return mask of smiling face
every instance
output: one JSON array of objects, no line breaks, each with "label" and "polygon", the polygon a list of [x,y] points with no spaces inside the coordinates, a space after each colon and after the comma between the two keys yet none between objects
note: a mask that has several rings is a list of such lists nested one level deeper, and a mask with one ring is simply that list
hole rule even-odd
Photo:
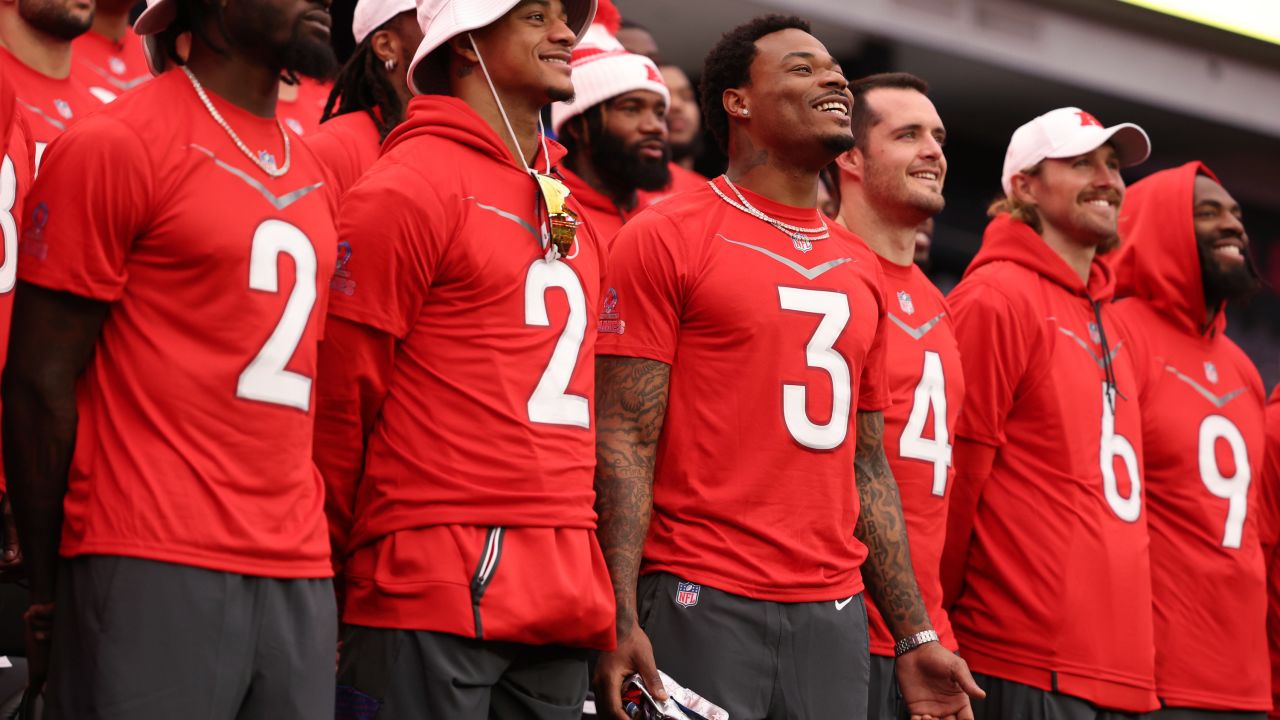
[{"label": "smiling face", "polygon": [[1036,205],[1045,233],[1054,232],[1079,245],[1104,248],[1116,238],[1118,213],[1125,189],[1115,149],[1108,143],[1076,157],[1046,159],[1039,165],[1040,171],[1033,174],[1017,173],[1010,179],[1016,196],[1023,202]]},{"label": "smiling face", "polygon": [[915,225],[941,211],[945,204],[942,192],[947,168],[943,147],[947,133],[932,102],[917,90],[900,88],[877,88],[866,93],[862,98],[876,119],[854,152],[862,155],[862,183],[869,202],[887,210],[899,209],[906,224]]},{"label": "smiling face", "polygon": [[567,12],[562,0],[524,0],[501,18],[483,29],[471,33],[492,81],[503,95],[514,94],[526,97],[535,105],[573,99],[574,91],[569,64],[575,36],[568,24]]},{"label": "smiling face", "polygon": [[1197,176],[1194,187],[1193,221],[1207,305],[1212,308],[1221,302],[1245,298],[1257,290],[1259,283],[1248,258],[1249,239],[1243,224],[1241,208],[1221,184],[1206,176]]},{"label": "smiling face", "polygon": [[801,164],[820,169],[853,145],[850,121],[852,102],[845,78],[838,64],[815,37],[799,29],[786,29],[760,37],[755,43],[757,53],[750,67],[750,85],[726,91],[726,109],[730,116],[745,120],[742,124],[756,146],[772,150]]}]

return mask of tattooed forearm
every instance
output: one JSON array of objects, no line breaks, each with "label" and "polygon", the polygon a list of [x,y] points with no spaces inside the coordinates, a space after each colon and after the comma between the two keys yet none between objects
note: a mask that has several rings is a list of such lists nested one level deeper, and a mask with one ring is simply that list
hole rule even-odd
[{"label": "tattooed forearm", "polygon": [[907,533],[897,486],[887,462],[883,446],[884,421],[881,412],[858,412],[855,464],[855,476],[860,502],[860,511],[854,534],[867,546],[868,556],[862,568],[864,583],[895,637],[899,638],[931,627],[927,612],[921,599],[911,562]]},{"label": "tattooed forearm", "polygon": [[670,365],[652,360],[599,356],[596,365],[597,468],[595,477],[596,509],[599,516],[597,534],[609,569],[617,604],[618,634],[621,638],[632,629],[636,619],[636,585],[642,552],[652,510],[653,475],[656,450],[667,408]]}]

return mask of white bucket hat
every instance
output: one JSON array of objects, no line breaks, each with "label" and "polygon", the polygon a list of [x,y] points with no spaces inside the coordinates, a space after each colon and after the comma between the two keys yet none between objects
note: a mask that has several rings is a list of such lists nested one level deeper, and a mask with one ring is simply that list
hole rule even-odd
[{"label": "white bucket hat", "polygon": [[164,30],[176,17],[176,11],[175,0],[147,0],[147,7],[139,16],[133,26],[135,32],[139,35],[144,36],[156,34]]},{"label": "white bucket hat", "polygon": [[353,15],[352,29],[355,42],[359,44],[382,25],[403,12],[416,10],[415,0],[358,0]]},{"label": "white bucket hat", "polygon": [[1002,187],[1006,195],[1011,195],[1011,176],[1032,167],[1047,158],[1068,158],[1090,152],[1109,141],[1116,150],[1121,168],[1133,166],[1146,160],[1151,150],[1150,140],[1142,128],[1130,122],[1106,127],[1092,115],[1076,107],[1065,107],[1050,111],[1024,124],[1013,133],[1006,154],[1002,175]]},{"label": "white bucket hat", "polygon": [[[453,37],[487,26],[499,19],[518,4],[520,0],[417,0],[417,18],[424,36],[408,69],[408,86],[415,95],[422,92],[415,84],[414,76],[420,62],[435,50]],[[583,35],[583,31],[590,25],[596,11],[596,0],[563,0],[569,19],[569,25],[579,40]],[[161,3],[173,0],[156,0]]]}]

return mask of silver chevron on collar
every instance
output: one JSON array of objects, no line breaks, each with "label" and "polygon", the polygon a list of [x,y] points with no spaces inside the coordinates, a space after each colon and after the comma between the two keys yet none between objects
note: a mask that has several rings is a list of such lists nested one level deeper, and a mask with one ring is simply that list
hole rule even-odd
[{"label": "silver chevron on collar", "polygon": [[1064,334],[1071,338],[1083,349],[1090,355],[1099,368],[1105,368],[1107,363],[1113,362],[1123,346],[1123,341],[1118,342],[1111,351],[1108,357],[1104,359],[1097,354],[1093,350],[1086,341],[1076,335],[1067,328],[1059,326],[1059,330]]},{"label": "silver chevron on collar", "polygon": [[1216,395],[1190,377],[1182,373],[1172,366],[1166,365],[1165,370],[1171,373],[1178,379],[1192,387],[1198,393],[1212,404],[1218,409],[1222,408],[1245,391],[1244,387],[1238,388],[1227,393],[1221,396]]},{"label": "silver chevron on collar", "polygon": [[193,142],[190,147],[206,155],[212,159],[216,166],[232,175],[259,192],[277,211],[282,211],[307,195],[324,185],[323,181],[277,196],[270,191],[264,184],[247,173],[221,160],[210,150]]},{"label": "silver chevron on collar", "polygon": [[906,323],[891,312],[887,313],[890,320],[915,340],[920,340],[939,323],[946,313],[942,311],[936,316],[917,327],[913,327]]},{"label": "silver chevron on collar", "polygon": [[813,280],[832,269],[846,263],[857,261],[852,258],[838,258],[822,263],[811,268],[807,268],[792,260],[764,248],[730,239],[721,234],[716,235],[729,243],[750,249],[760,253],[774,260],[798,273],[809,280]]}]

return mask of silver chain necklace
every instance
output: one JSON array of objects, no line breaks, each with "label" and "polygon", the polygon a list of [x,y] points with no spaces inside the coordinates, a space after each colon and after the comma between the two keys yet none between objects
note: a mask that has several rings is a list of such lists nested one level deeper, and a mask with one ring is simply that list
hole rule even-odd
[{"label": "silver chain necklace", "polygon": [[273,160],[265,161],[250,150],[234,131],[210,101],[202,85],[193,73],[185,66],[180,67],[186,75],[204,106],[213,119],[228,135],[241,152],[266,174],[273,178],[279,178],[288,172],[291,161],[291,154],[290,143],[288,135],[279,119],[275,119],[283,141],[284,155],[284,162],[282,166],[277,167]]},{"label": "silver chain necklace", "polygon": [[719,198],[736,209],[766,222],[788,236],[797,250],[803,253],[809,253],[813,247],[812,242],[825,239],[830,237],[829,228],[824,219],[820,227],[814,228],[804,228],[783,222],[772,217],[750,204],[735,185],[726,175],[721,175],[725,182],[737,197],[737,201],[725,195],[713,181],[707,182]]}]

